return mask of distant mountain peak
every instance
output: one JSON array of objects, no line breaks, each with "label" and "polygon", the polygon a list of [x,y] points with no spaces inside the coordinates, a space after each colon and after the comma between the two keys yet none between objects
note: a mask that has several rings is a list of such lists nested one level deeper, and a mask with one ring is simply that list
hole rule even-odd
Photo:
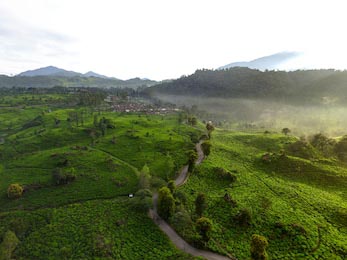
[{"label": "distant mountain peak", "polygon": [[255,59],[250,61],[234,62],[218,68],[219,69],[228,69],[234,67],[247,67],[253,69],[264,70],[269,69],[267,70],[280,69],[280,65],[281,65],[295,58],[301,54],[297,52],[291,52],[285,51],[287,52],[281,52],[266,56]]},{"label": "distant mountain peak", "polygon": [[88,72],[82,75],[85,77],[91,77],[104,78],[108,78],[107,76],[96,73],[92,71],[88,71]]},{"label": "distant mountain peak", "polygon": [[73,77],[77,76],[84,77],[94,77],[106,79],[109,77],[94,72],[92,71],[88,71],[88,72],[84,74],[72,71],[65,70],[51,65],[46,67],[40,68],[33,70],[29,70],[21,73],[16,76],[25,76],[29,77],[40,76],[52,76],[69,77]]},{"label": "distant mountain peak", "polygon": [[40,68],[33,70],[29,70],[21,73],[16,76],[25,76],[29,77],[40,76],[59,76],[68,77],[81,76],[81,74],[73,71],[69,71],[53,66],[49,66],[41,68]]}]

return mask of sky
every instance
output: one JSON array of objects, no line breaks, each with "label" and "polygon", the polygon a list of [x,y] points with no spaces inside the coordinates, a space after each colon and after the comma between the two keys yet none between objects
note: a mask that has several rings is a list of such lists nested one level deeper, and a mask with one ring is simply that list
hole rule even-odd
[{"label": "sky", "polygon": [[23,71],[51,65],[66,69],[84,73],[91,70],[98,73],[123,79],[138,77],[158,80],[175,78],[193,73],[197,69],[205,68],[212,69],[234,62],[251,60],[283,51],[297,52],[301,54],[288,65],[288,69],[323,68],[347,69],[347,17],[345,13],[347,2],[334,0],[325,1],[295,0],[236,0],[145,0],[96,0],[0,0],[0,74],[14,75]]}]

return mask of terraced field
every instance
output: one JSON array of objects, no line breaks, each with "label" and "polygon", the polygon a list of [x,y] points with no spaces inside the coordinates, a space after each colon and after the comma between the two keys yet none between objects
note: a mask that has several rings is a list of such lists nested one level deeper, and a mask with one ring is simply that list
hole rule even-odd
[{"label": "terraced field", "polygon": [[[211,237],[206,247],[219,253],[230,253],[240,259],[250,259],[250,242],[252,234],[259,234],[264,236],[269,240],[268,254],[270,259],[345,259],[347,255],[347,170],[346,165],[333,158],[329,159],[325,158],[311,160],[285,154],[288,145],[296,141],[296,138],[280,134],[246,133],[218,130],[213,133],[211,153],[200,166],[196,168],[186,184],[179,189],[189,198],[187,208],[194,219],[195,209],[194,202],[198,193],[204,193],[207,199],[207,208],[203,215],[212,220],[213,226]],[[218,166],[234,174],[238,178],[234,183],[218,175]],[[194,230],[190,231],[182,232],[188,241],[194,241]],[[239,212],[245,212],[249,213],[250,221],[243,222]],[[271,155],[268,160],[262,159],[267,152]],[[230,195],[227,200],[225,194]]]}]

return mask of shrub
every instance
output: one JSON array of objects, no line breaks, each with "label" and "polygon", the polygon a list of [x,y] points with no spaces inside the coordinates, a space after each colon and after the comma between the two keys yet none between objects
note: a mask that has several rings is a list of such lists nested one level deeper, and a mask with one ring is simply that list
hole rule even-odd
[{"label": "shrub", "polygon": [[10,184],[7,191],[8,198],[9,198],[13,199],[18,198],[22,196],[23,190],[22,186],[18,184]]},{"label": "shrub", "polygon": [[2,243],[0,245],[0,259],[12,259],[12,254],[13,252],[16,248],[19,243],[20,242],[15,233],[9,230],[5,233]]},{"label": "shrub", "polygon": [[74,168],[71,168],[69,172],[63,172],[62,169],[58,168],[52,172],[52,176],[53,182],[55,185],[62,185],[67,184],[75,180],[76,178],[76,176],[74,172]]},{"label": "shrub", "polygon": [[200,217],[196,222],[196,226],[197,230],[202,237],[202,238],[206,243],[210,238],[210,234],[209,234],[212,229],[212,221],[209,219],[205,217]]},{"label": "shrub", "polygon": [[318,155],[313,146],[310,144],[304,141],[300,140],[297,141],[288,145],[286,149],[289,155],[300,157],[306,159],[317,158],[318,156]]},{"label": "shrub", "polygon": [[205,156],[208,156],[210,153],[212,144],[208,141],[206,141],[200,145],[202,146],[201,147],[203,152]]},{"label": "shrub", "polygon": [[147,212],[152,206],[152,192],[148,189],[140,189],[135,193],[135,197],[132,200],[132,202],[135,208],[136,209],[140,211]]},{"label": "shrub", "polygon": [[237,178],[235,175],[230,172],[227,171],[223,168],[219,167],[215,167],[214,169],[213,167],[213,173],[214,171],[215,175],[221,179],[226,180],[231,182],[235,182]]},{"label": "shrub", "polygon": [[180,211],[173,214],[173,215],[170,219],[170,223],[174,226],[176,231],[180,234],[186,237],[192,236],[192,228],[193,223],[191,219],[189,214],[185,211]]},{"label": "shrub", "polygon": [[175,200],[176,198],[176,204],[180,205],[181,204],[186,205],[187,201],[187,199],[185,193],[181,191],[177,191],[177,189],[174,194],[173,193]]},{"label": "shrub", "polygon": [[207,207],[206,198],[205,194],[201,193],[199,193],[195,201],[195,205],[196,213],[200,218]]},{"label": "shrub", "polygon": [[241,209],[238,214],[234,217],[234,220],[241,226],[249,226],[251,222],[251,215],[248,209]]},{"label": "shrub", "polygon": [[268,257],[266,251],[266,247],[268,246],[268,242],[266,238],[263,236],[255,234],[252,235],[251,246],[251,258],[254,260],[266,260]]},{"label": "shrub", "polygon": [[176,185],[174,180],[170,180],[167,185],[167,186],[170,190],[173,195],[176,189]]},{"label": "shrub", "polygon": [[170,216],[171,217],[174,212],[175,208],[175,201],[170,191],[167,187],[161,187],[163,188],[159,189],[158,196],[158,212],[161,217],[166,220],[168,220]]},{"label": "shrub", "polygon": [[225,201],[229,203],[232,207],[236,207],[237,205],[237,204],[236,200],[233,199],[230,194],[226,193],[223,198],[224,198]]}]

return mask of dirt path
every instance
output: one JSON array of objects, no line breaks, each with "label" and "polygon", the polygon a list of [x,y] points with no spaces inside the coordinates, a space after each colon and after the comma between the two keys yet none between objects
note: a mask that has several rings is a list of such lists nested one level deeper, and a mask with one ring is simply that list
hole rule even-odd
[{"label": "dirt path", "polygon": [[[194,256],[198,256],[203,257],[209,260],[227,260],[234,259],[236,258],[231,258],[207,251],[198,249],[193,247],[186,242],[182,237],[177,234],[173,228],[160,217],[157,213],[157,207],[158,193],[153,194],[153,209],[149,209],[149,216],[154,222],[169,238],[177,248],[185,252]],[[184,166],[175,181],[176,186],[180,186],[184,184],[187,180],[189,176],[188,170],[188,166]],[[203,161],[204,155],[202,151],[201,146],[202,140],[196,146],[197,154],[198,152],[198,157],[195,163],[198,165]]]}]

